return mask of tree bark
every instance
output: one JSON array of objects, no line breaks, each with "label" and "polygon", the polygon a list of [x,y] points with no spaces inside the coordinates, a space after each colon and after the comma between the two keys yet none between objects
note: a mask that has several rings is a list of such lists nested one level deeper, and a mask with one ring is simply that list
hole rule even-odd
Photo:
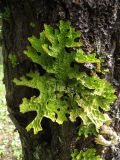
[{"label": "tree bark", "polygon": [[[26,57],[23,52],[28,44],[27,38],[33,35],[39,35],[39,32],[42,31],[44,23],[51,24],[52,26],[56,26],[60,19],[69,19],[74,27],[82,32],[82,38],[86,45],[85,50],[89,52],[94,51],[98,53],[105,52],[107,56],[107,60],[106,64],[110,70],[110,73],[105,77],[116,87],[116,94],[118,95],[118,99],[112,107],[110,114],[113,120],[112,126],[119,135],[120,131],[120,126],[119,119],[117,116],[119,110],[120,104],[119,86],[120,78],[120,60],[118,59],[120,56],[120,8],[119,0],[50,0],[4,0],[2,7],[3,17],[3,37],[4,45],[3,49],[4,65],[4,80],[6,88],[6,95],[8,110],[10,114],[10,117],[14,123],[20,135],[22,145],[23,155],[23,160],[71,160],[71,152],[76,148],[81,149],[93,147],[97,148],[98,153],[100,153],[104,160],[120,160],[120,144],[114,148],[105,148],[95,144],[93,137],[88,138],[87,140],[83,139],[77,140],[77,135],[76,126],[79,122],[74,123],[66,122],[62,125],[60,125],[53,123],[48,119],[44,118],[42,122],[43,131],[34,136],[33,131],[28,132],[24,129],[30,121],[36,116],[36,113],[34,112],[23,114],[19,112],[19,105],[22,101],[22,98],[25,97],[29,98],[34,95],[38,94],[37,90],[26,87],[16,86],[13,82],[13,78],[18,78],[27,73],[31,70],[33,71],[37,69],[42,70],[37,65],[32,63],[31,60]],[[14,68],[9,59],[9,54],[15,54],[19,63]],[[7,14],[5,13],[7,8]]]}]

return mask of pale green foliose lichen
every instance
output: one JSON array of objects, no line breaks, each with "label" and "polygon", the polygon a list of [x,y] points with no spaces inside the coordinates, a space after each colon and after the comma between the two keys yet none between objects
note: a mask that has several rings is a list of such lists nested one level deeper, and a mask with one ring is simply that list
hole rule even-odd
[{"label": "pale green foliose lichen", "polygon": [[[54,29],[49,25],[45,25],[43,30],[40,34],[40,38],[33,36],[29,38],[30,45],[24,53],[35,63],[41,66],[46,72],[44,75],[40,75],[39,71],[27,73],[27,77],[31,77],[29,81],[25,76],[20,78],[20,80],[15,79],[14,82],[18,85],[22,85],[37,89],[40,91],[40,95],[37,97],[31,97],[31,99],[23,98],[23,102],[20,106],[20,111],[23,113],[31,111],[36,111],[37,115],[33,121],[26,127],[28,131],[33,128],[35,134],[42,130],[41,123],[44,116],[59,124],[61,124],[68,119],[75,123],[77,117],[81,118],[83,122],[82,124],[85,128],[90,122],[95,128],[97,132],[103,124],[110,120],[103,112],[110,111],[110,105],[116,98],[113,87],[105,79],[101,79],[96,75],[91,76],[83,71],[81,73],[80,68],[81,64],[86,63],[92,63],[94,64],[101,63],[100,59],[96,58],[96,54],[86,54],[82,48],[83,42],[75,40],[80,38],[80,32],[75,30],[71,25],[69,21],[61,21],[58,29]],[[75,64],[72,66],[71,64]]]},{"label": "pale green foliose lichen", "polygon": [[76,148],[74,151],[71,155],[72,156],[72,160],[102,160],[102,158],[98,155],[96,155],[96,151],[93,147],[93,149],[89,149],[85,151],[81,151],[79,152]]}]

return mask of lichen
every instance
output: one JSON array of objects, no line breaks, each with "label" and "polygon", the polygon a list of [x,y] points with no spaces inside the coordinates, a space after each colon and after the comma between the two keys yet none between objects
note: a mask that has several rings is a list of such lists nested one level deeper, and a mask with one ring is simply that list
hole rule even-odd
[{"label": "lichen", "polygon": [[[112,130],[109,126],[103,125],[101,128],[101,134],[98,135],[95,139],[96,143],[104,146],[109,146],[116,145],[118,142],[118,137],[115,131]],[[107,135],[110,139],[110,140],[105,139],[103,135]]]},{"label": "lichen", "polygon": [[17,57],[15,53],[10,53],[9,55],[9,59],[14,69],[18,64],[19,64],[17,60]]},{"label": "lichen", "polygon": [[96,150],[94,149],[88,149],[85,151],[81,151],[79,152],[76,148],[72,154],[71,153],[72,159],[73,160],[102,160],[102,158],[100,156],[96,155]]},{"label": "lichen", "polygon": [[24,53],[35,63],[39,65],[46,71],[44,75],[40,75],[39,71],[31,72],[26,75],[27,77],[23,76],[20,80],[15,79],[14,82],[18,85],[28,86],[29,87],[38,89],[41,94],[37,97],[33,96],[30,100],[25,98],[20,106],[20,111],[23,113],[31,111],[36,111],[37,115],[33,121],[26,127],[28,131],[33,128],[35,134],[42,130],[41,123],[44,116],[59,124],[61,124],[69,119],[73,122],[75,122],[77,117],[80,117],[83,122],[84,127],[87,127],[87,124],[90,123],[94,125],[97,132],[98,132],[102,125],[108,122],[110,118],[103,112],[110,111],[110,104],[117,98],[114,94],[115,91],[111,85],[104,79],[99,78],[97,74],[89,75],[85,71],[81,71],[81,65],[84,65],[86,63],[91,63],[95,65],[102,62],[102,60],[97,58],[95,53],[87,54],[82,49],[83,44],[80,38],[80,32],[75,30],[71,25],[69,21],[60,21],[59,28],[55,29],[48,25],[45,25],[42,33],[41,31],[39,39],[34,36],[29,38],[30,45]]}]

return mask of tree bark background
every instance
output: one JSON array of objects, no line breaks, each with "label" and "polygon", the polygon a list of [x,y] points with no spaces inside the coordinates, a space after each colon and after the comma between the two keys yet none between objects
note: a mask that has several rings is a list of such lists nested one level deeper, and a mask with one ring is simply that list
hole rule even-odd
[{"label": "tree bark background", "polygon": [[[23,87],[17,86],[12,82],[15,77],[18,78],[27,73],[31,70],[34,71],[37,69],[42,70],[37,65],[32,63],[31,60],[26,57],[23,52],[28,44],[27,38],[33,35],[38,35],[40,31],[42,31],[44,23],[51,24],[52,26],[56,26],[60,19],[69,19],[74,27],[82,32],[82,38],[86,45],[85,50],[91,52],[89,51],[94,51],[98,53],[103,52],[107,55],[106,65],[110,69],[110,73],[105,77],[116,87],[116,94],[118,95],[118,99],[115,103],[111,108],[110,114],[113,120],[112,126],[119,135],[120,133],[120,115],[118,115],[120,104],[120,59],[120,4],[119,0],[48,0],[2,0],[0,3],[2,11],[4,15],[3,22],[3,35],[4,45],[3,49],[4,65],[4,80],[6,88],[6,96],[8,108],[9,114],[10,112],[10,117],[14,123],[20,135],[22,145],[23,153],[23,160],[70,160],[70,155],[74,148],[83,149],[93,147],[97,148],[98,153],[100,153],[104,160],[120,160],[120,144],[113,148],[106,148],[95,144],[92,136],[86,140],[82,138],[78,142],[77,137],[76,127],[79,122],[77,122],[74,124],[70,122],[66,122],[62,125],[56,124],[45,118],[42,120],[43,131],[34,136],[32,131],[26,132],[25,128],[30,121],[35,117],[36,113],[34,112],[23,114],[19,112],[19,105],[22,101],[22,98],[25,97],[29,98],[34,95],[38,94],[37,90],[32,89],[27,87]],[[9,57],[10,54],[16,54],[19,63],[16,67],[12,67]],[[8,13],[5,19],[5,13],[6,7]]]}]

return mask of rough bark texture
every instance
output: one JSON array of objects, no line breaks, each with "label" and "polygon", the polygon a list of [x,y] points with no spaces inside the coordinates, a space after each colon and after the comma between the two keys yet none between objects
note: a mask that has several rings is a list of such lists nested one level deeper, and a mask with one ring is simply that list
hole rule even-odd
[{"label": "rough bark texture", "polygon": [[[32,113],[21,114],[19,111],[19,105],[22,101],[22,97],[26,97],[29,98],[33,95],[38,95],[37,91],[30,88],[24,87],[17,87],[12,81],[14,77],[18,78],[31,70],[35,70],[37,69],[41,70],[37,65],[32,63],[24,54],[23,56],[23,51],[28,43],[27,38],[32,35],[38,35],[40,31],[42,31],[44,23],[50,24],[54,26],[58,23],[60,19],[69,19],[72,23],[77,29],[81,30],[83,39],[86,45],[85,51],[94,51],[98,53],[105,52],[107,56],[107,61],[106,63],[110,70],[110,74],[105,77],[116,86],[116,94],[119,95],[115,105],[113,105],[112,110],[110,114],[113,119],[113,126],[117,133],[120,133],[120,127],[119,118],[116,118],[119,110],[120,104],[120,95],[119,91],[120,87],[119,85],[120,81],[120,60],[117,59],[120,57],[120,8],[119,0],[50,0],[5,0],[2,2],[0,2],[4,16],[3,21],[3,30],[4,46],[3,50],[4,62],[4,80],[6,88],[6,96],[8,108],[10,116],[19,132],[22,145],[23,153],[23,160],[70,160],[70,155],[74,148],[82,149],[92,147],[96,147],[98,151],[102,156],[104,160],[120,160],[120,144],[114,148],[103,148],[94,144],[93,136],[85,141],[84,139],[77,141],[77,135],[76,128],[77,122],[74,124],[70,122],[66,122],[60,126],[55,123],[53,123],[49,120],[44,118],[42,122],[43,131],[34,136],[32,131],[28,133],[26,132],[25,128],[30,121],[35,117],[36,113],[32,112]],[[14,54],[12,53],[16,54],[19,63],[16,67],[12,67],[11,63],[9,59],[9,54]],[[5,18],[5,7],[9,13]],[[33,28],[33,22],[36,25]]]}]

